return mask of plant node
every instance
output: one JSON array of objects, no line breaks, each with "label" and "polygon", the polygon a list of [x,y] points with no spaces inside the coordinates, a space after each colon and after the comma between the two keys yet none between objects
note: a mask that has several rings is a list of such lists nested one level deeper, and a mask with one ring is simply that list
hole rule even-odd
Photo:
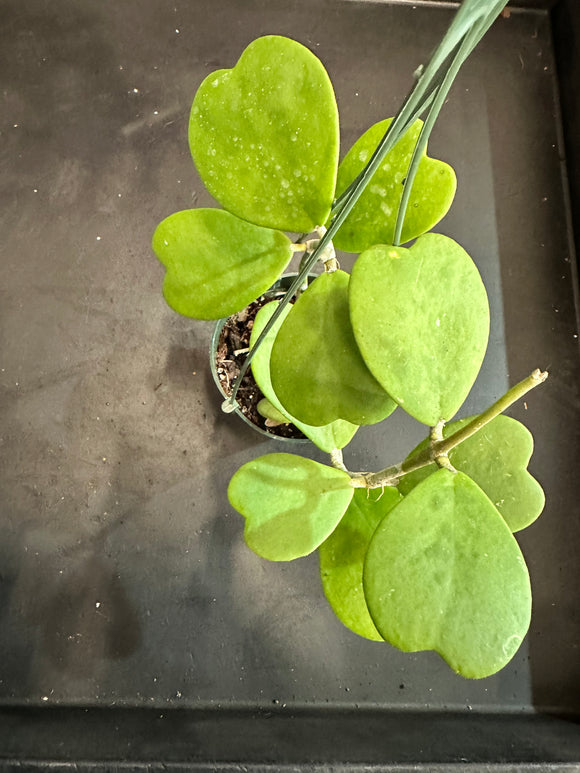
[{"label": "plant node", "polygon": [[456,473],[457,471],[450,461],[446,454],[443,454],[435,457],[435,461],[436,465],[440,468],[449,470],[451,472]]}]

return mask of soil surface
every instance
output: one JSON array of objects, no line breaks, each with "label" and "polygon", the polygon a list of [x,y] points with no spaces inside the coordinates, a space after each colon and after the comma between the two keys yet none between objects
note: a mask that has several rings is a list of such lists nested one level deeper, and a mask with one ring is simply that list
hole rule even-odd
[{"label": "soil surface", "polygon": [[[271,297],[262,296],[245,308],[228,318],[220,334],[216,356],[216,367],[219,380],[225,393],[230,396],[235,381],[249,349],[249,343],[255,317],[262,306],[271,301]],[[256,426],[274,436],[299,439],[304,438],[304,434],[292,424],[286,424],[275,426],[267,426],[266,419],[258,413],[257,405],[264,396],[255,381],[250,367],[244,377],[237,394],[237,401],[244,416]]]}]

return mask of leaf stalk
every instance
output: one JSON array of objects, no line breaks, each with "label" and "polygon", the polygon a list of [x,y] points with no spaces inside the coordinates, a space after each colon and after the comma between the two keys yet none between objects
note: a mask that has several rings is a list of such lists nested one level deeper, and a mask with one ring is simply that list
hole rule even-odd
[{"label": "leaf stalk", "polygon": [[462,428],[446,438],[436,439],[432,435],[438,435],[438,429],[443,427],[440,422],[431,432],[431,442],[426,448],[402,462],[384,469],[378,472],[362,475],[356,474],[351,477],[351,485],[356,488],[377,488],[387,486],[396,486],[401,477],[448,456],[449,452],[457,446],[472,436],[534,388],[543,383],[548,377],[548,372],[536,369],[526,378],[508,390],[500,399]]}]

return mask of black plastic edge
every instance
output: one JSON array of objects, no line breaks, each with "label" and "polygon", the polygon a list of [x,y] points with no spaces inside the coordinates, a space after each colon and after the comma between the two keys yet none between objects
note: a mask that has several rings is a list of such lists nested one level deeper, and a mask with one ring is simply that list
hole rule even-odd
[{"label": "black plastic edge", "polygon": [[[509,0],[507,7],[521,11],[550,11],[560,0]],[[391,4],[431,5],[443,4],[447,6],[459,6],[462,0],[383,0],[383,2],[387,2]]]},{"label": "black plastic edge", "polygon": [[350,709],[275,709],[271,711],[209,709],[199,710],[128,708],[5,708],[0,711],[0,770],[16,764],[83,763],[110,766],[116,764],[208,765],[283,766],[330,765],[348,769],[364,766],[389,770],[389,766],[453,764],[515,764],[542,765],[580,763],[580,725],[569,720],[535,714],[482,714],[418,712],[387,712],[377,709],[359,709],[355,716]]}]

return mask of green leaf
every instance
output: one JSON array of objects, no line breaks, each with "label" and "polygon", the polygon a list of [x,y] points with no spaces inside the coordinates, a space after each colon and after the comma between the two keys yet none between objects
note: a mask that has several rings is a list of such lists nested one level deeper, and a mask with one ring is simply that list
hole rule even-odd
[{"label": "green leaf", "polygon": [[177,212],[160,223],[153,236],[153,250],[167,270],[163,286],[163,294],[168,304],[178,313],[198,319],[217,319],[228,316],[242,309],[270,287],[290,261],[292,254],[290,240],[282,233],[250,224],[225,211],[216,209],[194,209]]},{"label": "green leaf", "polygon": [[[386,156],[347,218],[334,239],[336,248],[352,252],[361,252],[375,244],[392,244],[399,207],[403,191],[403,184],[423,122],[418,119]],[[418,167],[407,207],[401,237],[403,243],[431,230],[444,216],[450,208],[456,189],[456,177],[453,168],[444,162],[430,158],[424,153]],[[388,119],[374,125],[357,141],[340,164],[337,181],[337,195],[343,192],[358,175],[370,159],[392,120]]]},{"label": "green leaf", "polygon": [[238,216],[256,224],[292,232],[309,232],[327,221],[334,194],[339,150],[338,114],[332,85],[322,64],[308,49],[293,40],[277,36],[265,36],[254,41],[245,49],[234,69],[216,71],[203,81],[193,102],[189,127],[189,143],[194,162],[204,183],[210,192],[224,207]]},{"label": "green leaf", "polygon": [[278,424],[286,424],[290,423],[288,417],[286,416],[280,411],[266,398],[262,398],[257,404],[256,409],[261,416],[269,420]]},{"label": "green leaf", "polygon": [[[450,452],[449,459],[454,467],[470,476],[486,494],[506,521],[511,531],[516,532],[530,525],[542,512],[545,501],[544,493],[540,485],[527,470],[533,449],[533,437],[527,428],[519,422],[509,417],[500,415]],[[400,478],[399,490],[406,495],[419,483],[438,469],[434,463]],[[448,438],[475,418],[471,417],[448,424],[444,427],[443,436]],[[408,456],[413,455],[429,445],[426,439]]]},{"label": "green leaf", "polygon": [[273,561],[288,561],[311,553],[324,541],[335,528],[349,505],[354,491],[347,473],[292,454],[270,454],[244,464],[232,477],[228,490],[229,501],[246,519],[245,538],[249,547],[260,556]]},{"label": "green leaf", "polygon": [[528,629],[531,610],[531,594],[528,572],[518,545],[506,524],[485,494],[467,475],[441,469],[420,484],[394,508],[377,529],[368,550],[364,572],[364,589],[371,616],[378,630],[385,639],[403,651],[436,650],[457,673],[470,678],[481,678],[499,671],[514,656]]},{"label": "green leaf", "polygon": [[382,420],[394,410],[395,404],[373,376],[363,361],[355,340],[349,319],[348,298],[349,276],[343,270],[319,276],[298,299],[282,326],[272,349],[271,362],[271,374],[273,387],[285,409],[305,423],[319,426],[341,418],[356,424],[371,424]]},{"label": "green leaf", "polygon": [[[293,424],[305,434],[315,445],[328,453],[335,449],[341,449],[348,444],[358,429],[358,425],[339,419],[328,424],[320,426],[312,426],[299,421],[286,411],[278,399],[272,386],[270,374],[270,360],[272,347],[282,323],[292,308],[289,304],[284,310],[254,356],[251,366],[255,381],[274,408],[289,422]],[[255,319],[250,340],[250,349],[254,346],[257,339],[279,304],[274,300],[260,309]]]},{"label": "green leaf", "polygon": [[486,292],[477,268],[467,253],[450,238],[437,234],[425,234],[410,249],[379,245],[364,252],[354,264],[350,285],[350,314],[356,342],[369,369],[382,386],[401,407],[420,422],[433,426],[441,419],[449,420],[463,403],[479,371],[485,352],[489,331],[489,310]]},{"label": "green leaf", "polygon": [[363,569],[366,553],[372,537],[376,528],[386,514],[401,500],[401,496],[395,487],[387,487],[378,496],[376,491],[370,492],[365,489],[356,489],[352,500],[343,518],[335,530],[319,548],[321,578],[326,597],[338,618],[350,629],[356,633],[371,640],[383,641],[371,619],[363,592]]}]

